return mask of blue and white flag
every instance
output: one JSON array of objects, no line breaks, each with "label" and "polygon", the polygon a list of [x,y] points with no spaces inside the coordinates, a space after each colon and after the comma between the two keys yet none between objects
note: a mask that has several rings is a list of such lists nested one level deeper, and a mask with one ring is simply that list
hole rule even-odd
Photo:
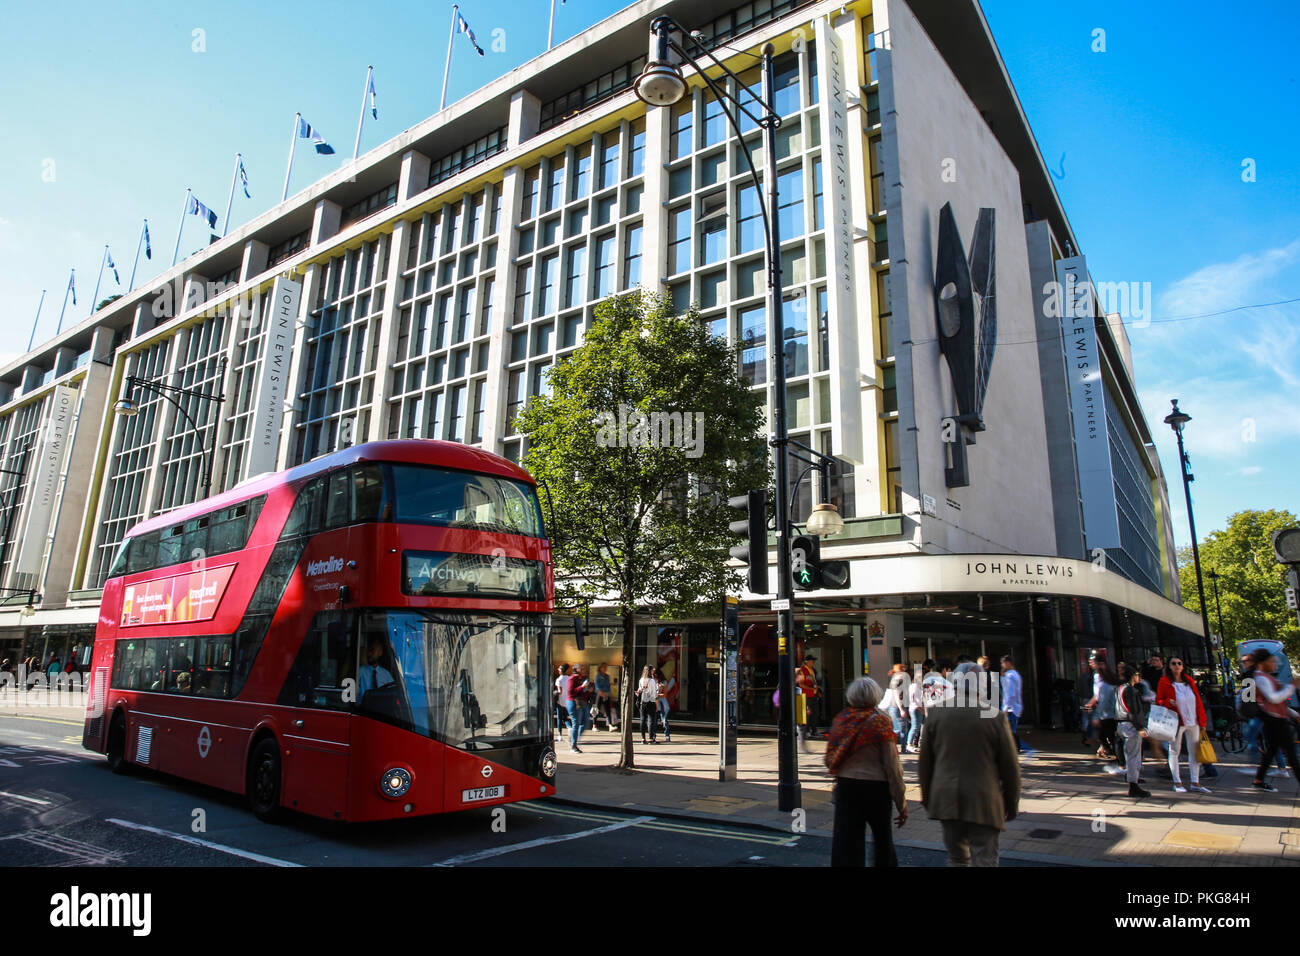
[{"label": "blue and white flag", "polygon": [[484,56],[484,50],[478,45],[473,32],[463,15],[457,10],[458,31],[465,34],[479,55]]},{"label": "blue and white flag", "polygon": [[111,254],[106,247],[106,266],[113,271],[114,278],[117,285],[120,286],[120,280],[116,266],[112,259]]},{"label": "blue and white flag", "polygon": [[146,258],[151,260],[151,252],[150,239],[146,220],[144,224],[144,241]]},{"label": "blue and white flag", "polygon": [[372,74],[368,86],[368,95],[369,95],[372,117],[377,120],[376,93]]},{"label": "blue and white flag", "polygon": [[240,178],[243,190],[247,198],[251,198],[248,187],[248,178],[241,158],[239,162],[238,170],[238,174]]},{"label": "blue and white flag", "polygon": [[71,293],[72,300],[72,304],[76,306],[75,285],[75,268],[70,275],[69,289]]},{"label": "blue and white flag", "polygon": [[202,203],[195,196],[191,196],[188,211],[188,213],[197,215],[207,223],[209,228],[215,230],[217,221],[217,214]]},{"label": "blue and white flag", "polygon": [[322,135],[314,129],[300,116],[299,121],[298,133],[299,137],[311,140],[316,150],[320,154],[334,154],[334,149],[324,140]]}]

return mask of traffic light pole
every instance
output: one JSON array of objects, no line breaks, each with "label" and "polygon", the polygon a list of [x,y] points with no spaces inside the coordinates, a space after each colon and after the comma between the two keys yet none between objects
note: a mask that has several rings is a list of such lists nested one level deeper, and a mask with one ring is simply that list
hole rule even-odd
[{"label": "traffic light pole", "polygon": [[[776,121],[764,123],[764,176],[767,198],[766,236],[768,297],[768,352],[772,359],[774,393],[773,402],[774,434],[771,442],[776,456],[776,492],[777,586],[776,590],[779,709],[778,722],[778,808],[784,813],[801,808],[801,789],[799,784],[794,722],[795,700],[792,598],[793,584],[789,543],[789,485],[787,445],[788,441],[780,239],[778,216],[778,188],[774,160],[776,156]],[[762,97],[765,105],[773,103],[774,84],[773,47],[768,43],[762,49]]]}]

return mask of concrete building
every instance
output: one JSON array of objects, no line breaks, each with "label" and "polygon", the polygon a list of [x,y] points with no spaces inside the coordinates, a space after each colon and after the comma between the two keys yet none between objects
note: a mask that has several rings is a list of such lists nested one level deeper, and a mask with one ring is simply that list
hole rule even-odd
[{"label": "concrete building", "polygon": [[[1074,681],[1090,647],[1136,656],[1158,647],[1201,660],[1198,616],[1180,607],[1164,476],[1139,404],[1123,318],[1103,314],[1071,228],[980,9],[972,0],[690,0],[641,0],[370,151],[0,371],[0,500],[4,508],[0,574],[0,657],[48,656],[92,637],[100,589],[119,543],[134,522],[203,496],[209,463],[213,491],[368,438],[437,437],[472,443],[518,460],[524,449],[512,421],[556,360],[578,346],[600,298],[639,286],[662,289],[742,347],[743,370],[757,389],[771,389],[759,201],[721,109],[697,78],[681,105],[649,111],[630,88],[645,62],[649,20],[664,12],[701,33],[744,82],[759,85],[755,50],[776,45],[777,154],[786,324],[778,359],[787,362],[791,436],[842,461],[831,492],[848,526],[822,553],[853,562],[850,589],[800,594],[799,615],[834,707],[852,676],[930,657],[1013,652],[1027,678],[1029,722],[1060,720],[1050,691],[1055,680]],[[713,620],[643,623],[640,657],[671,672],[682,717],[714,720],[719,625]],[[766,597],[744,595],[743,721],[770,723],[776,658]],[[557,621],[555,659],[616,663],[617,624],[596,620],[583,652]],[[118,414],[128,375],[198,392],[170,398],[137,388],[138,415]],[[801,522],[813,502],[805,483],[793,516]],[[752,123],[741,132],[758,149]]]}]

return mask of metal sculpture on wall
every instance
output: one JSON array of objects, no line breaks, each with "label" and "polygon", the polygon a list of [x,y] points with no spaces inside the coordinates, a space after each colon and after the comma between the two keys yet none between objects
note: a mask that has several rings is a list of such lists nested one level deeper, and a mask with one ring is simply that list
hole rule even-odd
[{"label": "metal sculpture on wall", "polygon": [[939,346],[951,373],[958,414],[945,419],[942,432],[946,447],[945,483],[949,488],[969,485],[966,446],[975,444],[975,433],[985,429],[982,412],[997,339],[995,280],[995,209],[983,207],[979,212],[968,260],[950,203],[945,203],[940,212],[935,271],[935,296]]}]

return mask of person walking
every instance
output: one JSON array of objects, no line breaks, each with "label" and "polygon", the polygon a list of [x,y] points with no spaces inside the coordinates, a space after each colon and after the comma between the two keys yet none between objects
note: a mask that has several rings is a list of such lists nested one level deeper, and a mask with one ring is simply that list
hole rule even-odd
[{"label": "person walking", "polygon": [[659,686],[657,691],[658,699],[659,718],[663,725],[665,741],[671,743],[671,735],[669,721],[669,715],[671,711],[671,699],[677,685],[675,677],[665,680],[663,672],[661,670],[656,673]]},{"label": "person walking", "polygon": [[1156,693],[1156,704],[1176,711],[1179,717],[1180,726],[1169,747],[1168,764],[1172,779],[1174,792],[1185,793],[1180,777],[1180,755],[1183,741],[1187,742],[1191,790],[1207,794],[1212,792],[1200,784],[1200,765],[1197,758],[1197,748],[1207,721],[1202,699],[1196,684],[1187,674],[1181,657],[1174,656],[1170,660],[1167,674],[1161,678]]},{"label": "person walking", "polygon": [[881,708],[891,719],[893,731],[897,739],[906,739],[908,728],[908,717],[910,702],[909,680],[906,673],[905,665],[898,663],[891,667],[888,686],[881,703]]},{"label": "person walking", "polygon": [[801,751],[810,752],[806,741],[815,735],[817,724],[817,710],[820,700],[820,691],[815,667],[816,657],[810,653],[805,655],[802,665],[795,675],[798,692],[804,697],[804,721],[796,726]]},{"label": "person walking", "polygon": [[845,691],[846,707],[832,721],[824,760],[829,771],[835,778],[833,797],[834,815],[831,854],[831,867],[861,867],[865,865],[865,831],[870,826],[873,845],[873,862],[876,867],[896,867],[898,863],[890,824],[891,805],[897,808],[896,826],[902,827],[908,818],[901,763],[891,721],[877,709],[883,694],[879,683],[862,676],[852,682]]},{"label": "person walking", "polygon": [[568,681],[566,706],[570,722],[570,753],[581,753],[579,743],[581,735],[586,726],[586,719],[592,687],[591,683],[584,674],[581,665],[574,665]]},{"label": "person walking", "polygon": [[611,679],[608,673],[608,666],[605,662],[598,665],[595,683],[597,697],[596,706],[599,713],[603,713],[607,731],[617,730],[618,722],[616,718],[611,693]]},{"label": "person walking", "polygon": [[1129,795],[1138,798],[1150,797],[1151,793],[1140,786],[1142,757],[1142,739],[1147,737],[1147,720],[1149,706],[1144,693],[1141,672],[1133,668],[1125,662],[1118,664],[1118,675],[1121,681],[1120,689],[1116,697],[1117,734],[1125,750],[1125,768],[1129,789]]},{"label": "person walking", "polygon": [[564,663],[558,666],[554,684],[553,702],[555,706],[557,718],[556,731],[562,735],[568,723],[567,691],[570,668],[570,664]]},{"label": "person walking", "polygon": [[1109,667],[1104,657],[1097,661],[1097,675],[1099,679],[1096,695],[1090,703],[1093,707],[1093,719],[1101,744],[1097,755],[1103,757],[1114,756],[1118,764],[1106,766],[1107,772],[1122,773],[1125,760],[1123,751],[1117,746],[1116,737],[1117,723],[1115,705],[1115,700],[1118,690],[1121,685],[1118,677]]},{"label": "person walking", "polygon": [[[637,687],[637,698],[640,703],[640,716],[642,743],[656,743],[658,708],[659,685],[653,674],[652,668],[646,664]],[[650,737],[647,742],[647,731]]]},{"label": "person walking", "polygon": [[[950,866],[997,866],[999,834],[1017,813],[1020,794],[1020,768],[1010,727],[1005,719],[987,719],[977,695],[955,694],[943,703],[927,708],[925,733],[917,768],[923,803],[931,819],[940,819]],[[965,664],[958,668],[958,676],[979,671],[978,664]]]},{"label": "person walking", "polygon": [[1261,648],[1254,652],[1256,699],[1260,707],[1263,731],[1264,751],[1253,781],[1254,788],[1274,793],[1277,789],[1266,782],[1266,776],[1275,755],[1280,752],[1285,753],[1289,767],[1300,783],[1300,759],[1296,755],[1295,739],[1288,705],[1295,686],[1300,686],[1300,677],[1293,678],[1292,685],[1283,685],[1276,679],[1277,659],[1269,650]]},{"label": "person walking", "polygon": [[1001,690],[1002,702],[1001,709],[1005,713],[1015,741],[1018,753],[1025,754],[1027,750],[1022,744],[1018,735],[1018,725],[1023,709],[1022,684],[1021,676],[1015,668],[1013,658],[1009,655],[1004,655],[1001,659]]},{"label": "person walking", "polygon": [[918,753],[922,730],[925,720],[923,682],[933,666],[933,661],[927,660],[923,663],[921,670],[911,682],[908,691],[909,698],[908,702],[911,725],[906,741],[906,751],[913,754]]}]

